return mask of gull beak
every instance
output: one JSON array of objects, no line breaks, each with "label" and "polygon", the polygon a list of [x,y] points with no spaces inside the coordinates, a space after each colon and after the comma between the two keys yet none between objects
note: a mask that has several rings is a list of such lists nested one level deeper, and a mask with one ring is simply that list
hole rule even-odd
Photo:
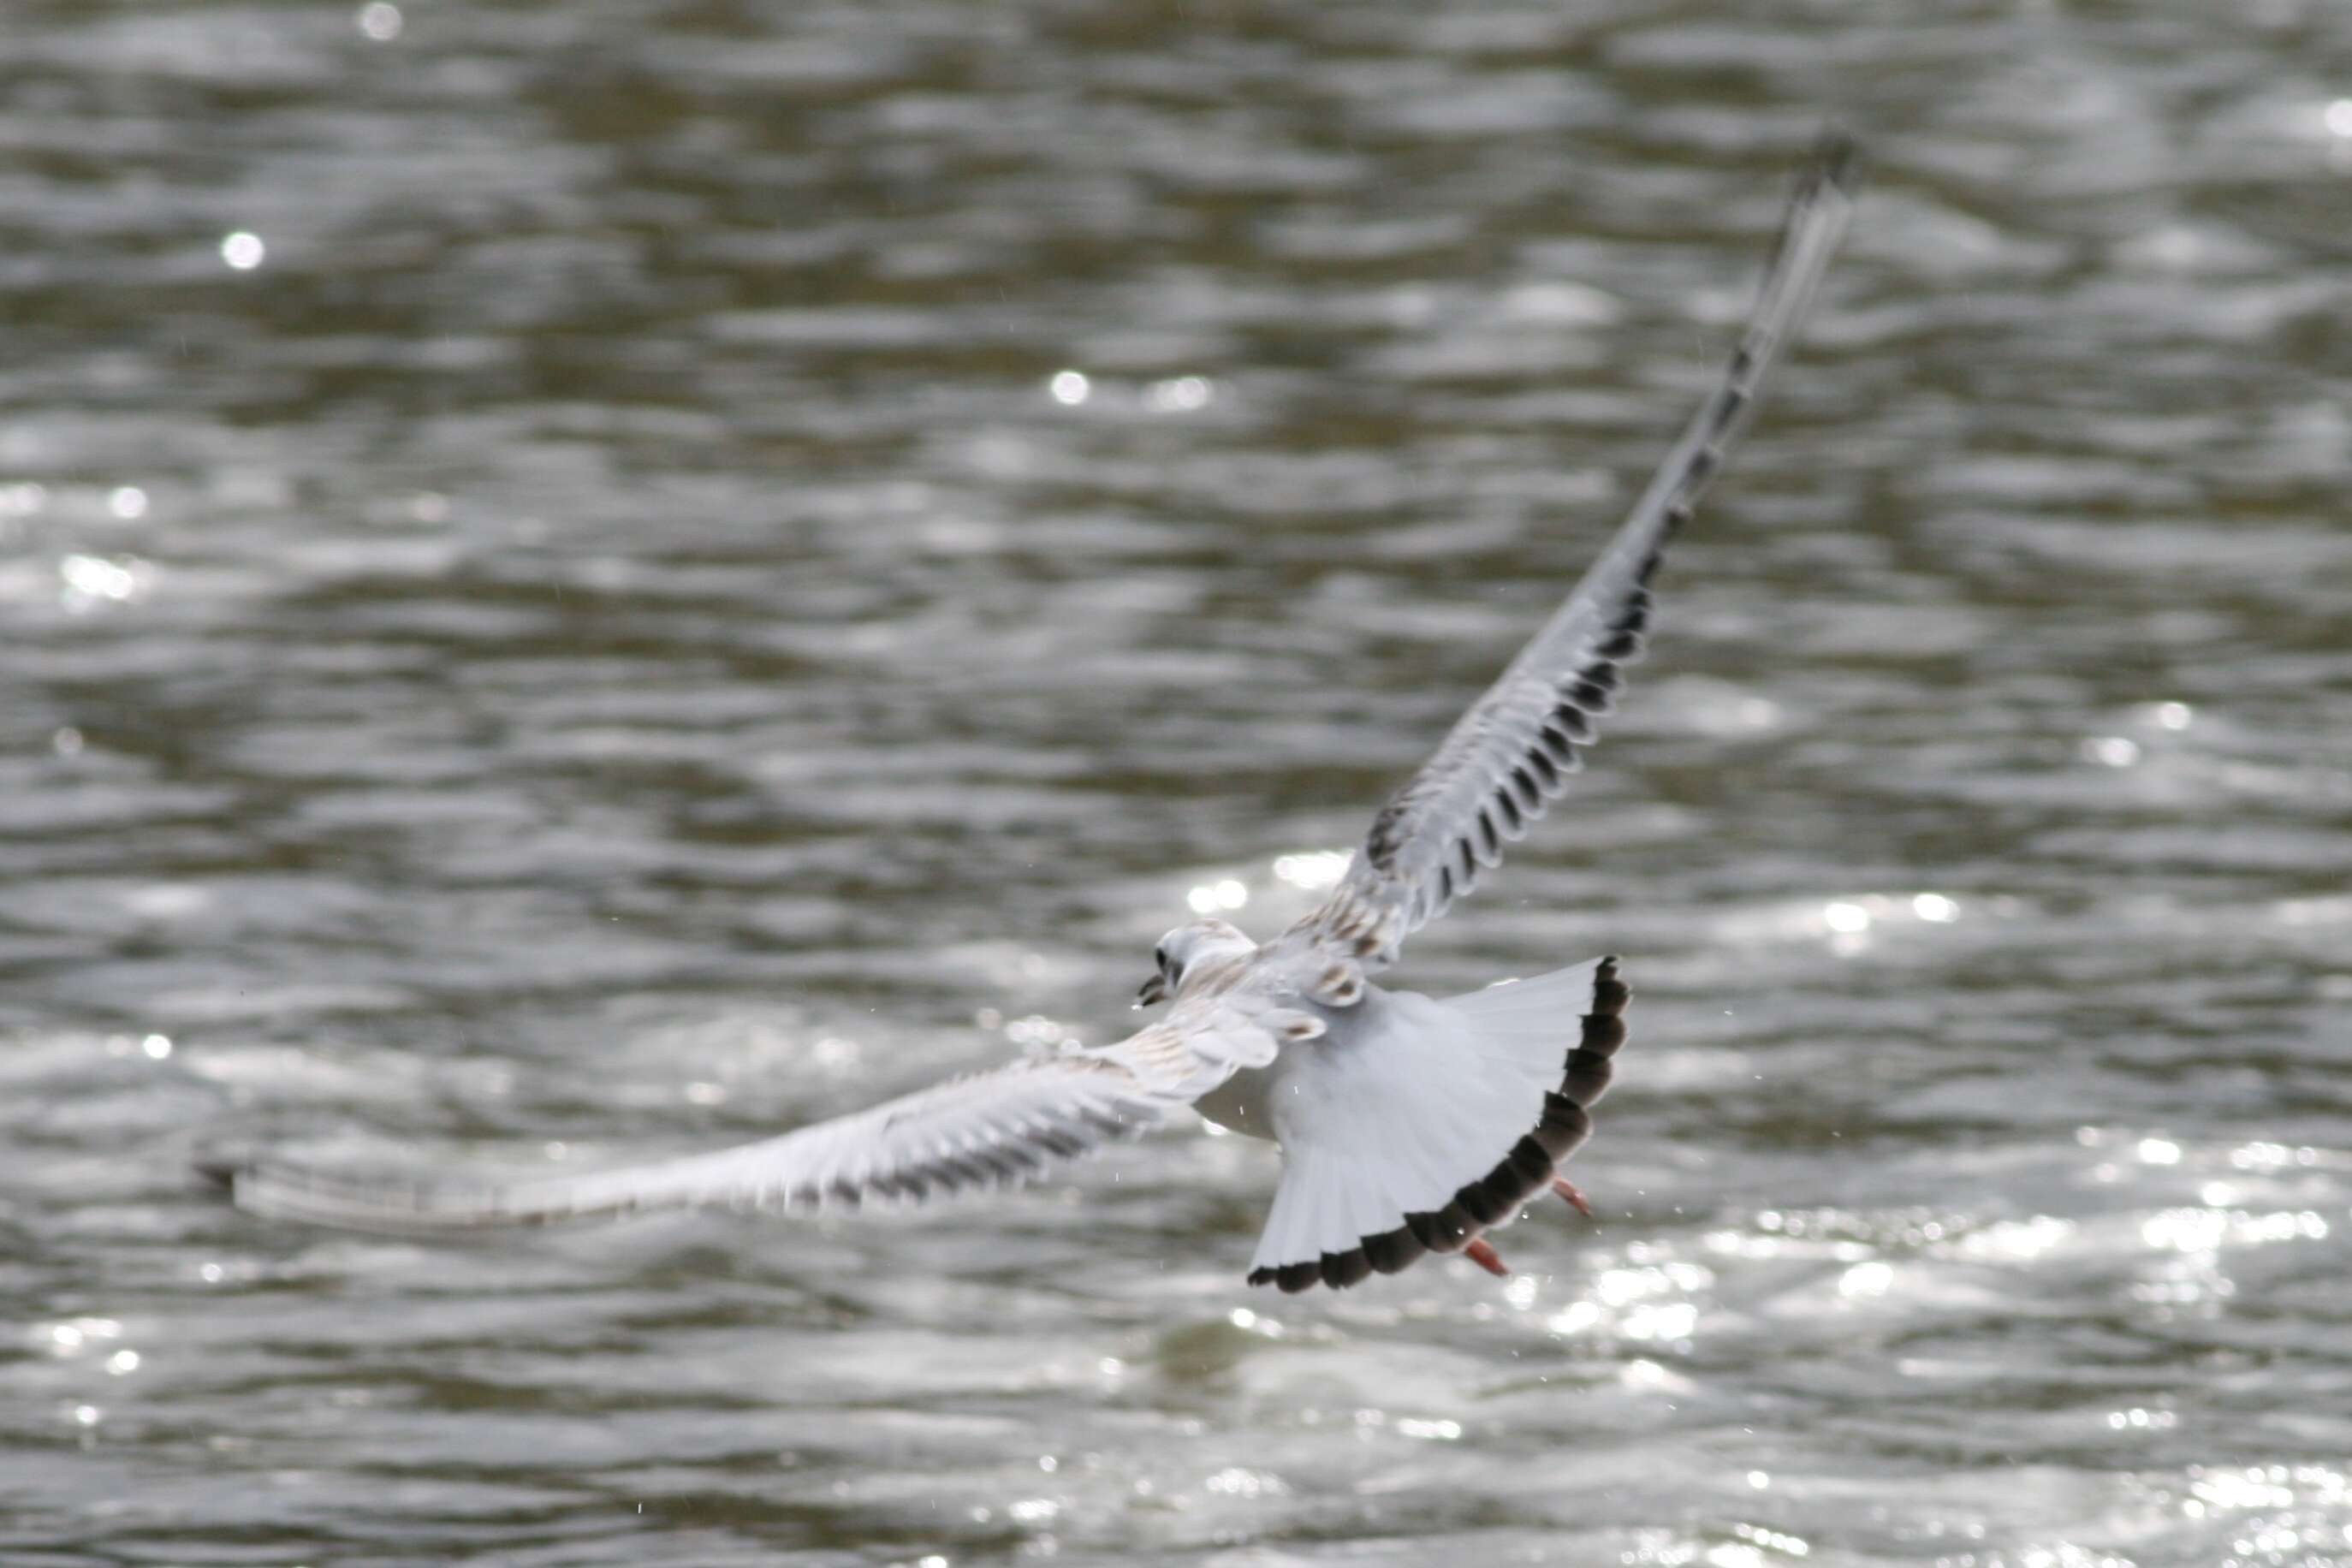
[{"label": "gull beak", "polygon": [[1139,1009],[1148,1007],[1165,1001],[1168,995],[1168,985],[1164,975],[1154,973],[1140,988],[1134,1006]]}]

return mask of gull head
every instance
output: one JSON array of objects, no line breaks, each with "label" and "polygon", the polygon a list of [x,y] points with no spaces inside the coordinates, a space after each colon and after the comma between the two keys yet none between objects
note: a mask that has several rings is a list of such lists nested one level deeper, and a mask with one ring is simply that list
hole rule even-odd
[{"label": "gull head", "polygon": [[1256,951],[1256,944],[1237,928],[1223,919],[1205,916],[1172,929],[1160,939],[1154,954],[1157,972],[1142,985],[1135,1005],[1143,1008],[1169,999],[1181,988],[1187,974],[1228,960],[1243,958]]}]

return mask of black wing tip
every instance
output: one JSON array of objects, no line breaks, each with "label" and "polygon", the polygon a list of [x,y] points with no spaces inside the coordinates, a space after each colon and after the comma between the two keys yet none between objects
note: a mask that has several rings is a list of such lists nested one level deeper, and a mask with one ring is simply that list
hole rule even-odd
[{"label": "black wing tip", "polygon": [[1816,138],[1811,158],[1801,179],[1808,190],[1825,185],[1850,198],[1858,192],[1862,180],[1864,160],[1859,142],[1843,123],[1832,120],[1824,124]]},{"label": "black wing tip", "polygon": [[254,1158],[250,1153],[234,1150],[205,1150],[191,1157],[189,1167],[191,1175],[205,1186],[225,1194],[232,1192],[237,1178],[254,1168]]}]

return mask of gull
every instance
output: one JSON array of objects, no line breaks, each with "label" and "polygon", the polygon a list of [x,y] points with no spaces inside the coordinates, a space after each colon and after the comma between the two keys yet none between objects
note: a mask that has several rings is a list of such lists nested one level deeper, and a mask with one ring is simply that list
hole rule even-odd
[{"label": "gull", "polygon": [[1568,598],[1375,816],[1344,874],[1319,908],[1263,944],[1221,918],[1191,920],[1162,937],[1135,1005],[1167,1013],[1118,1043],[1036,1054],[757,1143],[608,1172],[491,1181],[362,1179],[272,1158],[205,1161],[199,1167],[254,1215],[370,1231],[425,1237],[684,1207],[809,1210],[915,1201],[1020,1184],[1190,1108],[1213,1123],[1279,1144],[1284,1168],[1246,1279],[1288,1292],[1353,1286],[1433,1255],[1461,1254],[1497,1275],[1507,1271],[1486,1236],[1548,1188],[1591,1214],[1558,1168],[1585,1142],[1626,1034],[1629,991],[1613,955],[1442,1000],[1375,984],[1410,934],[1469,892],[1567,788],[1652,627],[1652,581],[1668,545],[1725,461],[1808,310],[1849,220],[1855,188],[1851,144],[1832,132],[1796,182],[1758,300],[1727,365],[1612,538]]}]

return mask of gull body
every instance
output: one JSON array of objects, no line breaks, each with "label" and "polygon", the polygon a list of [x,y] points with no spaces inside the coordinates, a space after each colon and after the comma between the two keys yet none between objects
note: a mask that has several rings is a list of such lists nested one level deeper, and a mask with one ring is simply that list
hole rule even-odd
[{"label": "gull body", "polygon": [[1390,1076],[1401,1047],[1437,1063],[1458,1058],[1473,1046],[1474,1038],[1438,1004],[1416,993],[1389,991],[1371,984],[1355,1007],[1326,1010],[1327,1032],[1280,1055],[1265,1068],[1244,1068],[1194,1102],[1192,1109],[1206,1121],[1243,1135],[1282,1143],[1286,1126],[1297,1142],[1298,1119],[1285,1113],[1309,1096],[1328,1100],[1350,1066],[1361,1067],[1372,1079]]},{"label": "gull body", "polygon": [[1022,1182],[1189,1106],[1214,1123],[1280,1144],[1285,1166],[1248,1277],[1253,1285],[1349,1287],[1434,1253],[1461,1252],[1501,1273],[1486,1235],[1549,1185],[1583,1205],[1557,1171],[1591,1131],[1591,1108],[1611,1081],[1630,994],[1612,956],[1445,999],[1382,988],[1372,977],[1395,962],[1405,937],[1468,892],[1566,790],[1651,629],[1652,582],[1666,546],[1719,470],[1809,307],[1851,214],[1851,149],[1832,136],[1798,181],[1754,311],[1727,368],[1610,542],[1565,602],[1376,816],[1345,873],[1321,907],[1262,945],[1223,919],[1186,921],[1162,938],[1137,1005],[1168,1011],[1124,1041],[1024,1058],[750,1145],[610,1172],[496,1183],[357,1179],[270,1158],[204,1164],[252,1213],[353,1228],[433,1236],[688,1205],[803,1209],[904,1201]]}]

